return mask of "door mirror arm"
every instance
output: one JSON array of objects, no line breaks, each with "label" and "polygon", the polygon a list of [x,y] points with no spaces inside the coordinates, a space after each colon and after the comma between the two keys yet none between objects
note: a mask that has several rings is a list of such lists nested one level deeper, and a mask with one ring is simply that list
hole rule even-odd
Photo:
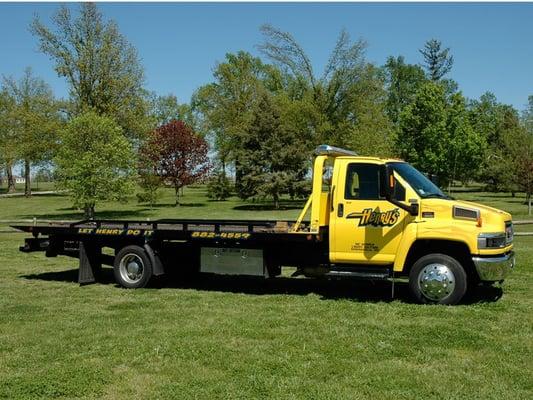
[{"label": "door mirror arm", "polygon": [[414,216],[418,216],[419,212],[419,204],[417,203],[413,203],[409,205],[405,204],[402,202],[396,200],[389,196],[388,197],[387,195],[386,200],[400,208],[408,212],[410,215]]}]

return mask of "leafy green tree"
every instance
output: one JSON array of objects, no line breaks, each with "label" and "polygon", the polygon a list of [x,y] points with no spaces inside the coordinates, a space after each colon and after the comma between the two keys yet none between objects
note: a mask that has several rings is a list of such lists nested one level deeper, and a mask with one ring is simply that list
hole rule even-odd
[{"label": "leafy green tree", "polygon": [[152,94],[151,103],[151,114],[155,122],[156,127],[166,124],[174,120],[180,120],[185,122],[190,126],[194,128],[196,125],[196,118],[190,105],[186,103],[179,103],[177,97],[171,94],[167,95],[159,96]]},{"label": "leafy green tree", "polygon": [[509,131],[504,140],[505,147],[504,152],[507,167],[510,168],[511,176],[511,181],[518,190],[525,192],[526,196],[526,201],[528,205],[528,214],[531,215],[532,209],[531,198],[533,191],[533,131],[532,133],[525,124],[516,129]]},{"label": "leafy green tree", "polygon": [[4,85],[9,95],[13,100],[11,111],[11,122],[16,138],[16,149],[17,159],[24,160],[25,196],[31,196],[31,165],[40,162],[51,159],[55,147],[58,130],[61,122],[57,103],[50,88],[42,79],[34,77],[30,68],[27,68],[19,81],[12,78],[4,78]]},{"label": "leafy green tree", "polygon": [[353,100],[354,86],[359,84],[361,80],[371,75],[365,75],[367,64],[365,60],[366,43],[362,40],[352,41],[346,31],[341,31],[340,35],[321,76],[316,76],[313,70],[311,62],[305,52],[290,33],[284,32],[269,25],[264,25],[261,29],[266,41],[259,48],[265,56],[276,64],[284,73],[285,88],[298,97],[292,98],[301,102],[302,110],[308,122],[306,130],[312,137],[311,147],[321,143],[328,143],[341,146],[346,145],[348,139],[354,132],[353,126],[358,124],[358,115],[354,114]]},{"label": "leafy green tree", "polygon": [[[223,171],[229,163],[234,163],[238,170],[239,161],[236,156],[235,149],[241,148],[240,134],[248,129],[252,121],[252,111],[258,100],[258,93],[263,90],[268,68],[258,59],[243,51],[236,54],[227,54],[225,62],[217,65],[214,71],[215,81],[198,89],[193,98],[193,108],[202,115],[202,120],[197,122],[209,135],[213,142]],[[237,181],[241,175],[237,172]]]},{"label": "leafy green tree", "polygon": [[95,214],[95,207],[98,201],[107,200],[125,200],[126,196],[133,188],[132,181],[135,165],[135,157],[130,144],[124,135],[122,129],[112,118],[98,115],[94,111],[90,111],[73,118],[61,132],[61,142],[55,159],[59,186],[69,190],[76,206],[83,207],[86,218],[93,218]]},{"label": "leafy green tree", "polygon": [[449,168],[446,157],[446,144],[448,140],[446,107],[447,107],[445,94],[442,86],[434,83],[425,83],[418,91],[412,104],[408,105],[400,115],[400,128],[397,144],[401,157],[410,162],[416,167],[424,172],[442,177],[446,174]]},{"label": "leafy green tree", "polygon": [[514,130],[511,134],[506,136],[506,143],[510,160],[512,160],[514,181],[517,186],[526,193],[526,199],[528,206],[528,215],[532,214],[533,177],[533,96],[529,96],[528,101],[528,105],[522,116],[521,123],[521,129]]},{"label": "leafy green tree", "polygon": [[528,96],[528,104],[526,108],[523,113],[522,119],[525,127],[528,132],[532,134],[533,134],[533,95]]},{"label": "leafy green tree", "polygon": [[483,159],[478,168],[479,179],[487,184],[488,190],[501,191],[511,191],[513,194],[518,189],[513,178],[513,168],[512,164],[513,156],[507,152],[506,138],[514,132],[519,129],[520,122],[518,114],[513,107],[499,103],[496,98],[492,93],[488,92],[481,96],[479,100],[472,101],[469,106],[470,120],[474,130],[480,134],[483,140],[488,144]]},{"label": "leafy green tree", "polygon": [[13,167],[17,159],[17,138],[15,132],[15,125],[13,119],[14,114],[13,110],[15,105],[15,100],[3,86],[0,91],[0,165],[5,169],[8,193],[12,193],[15,192],[15,182],[13,176]]},{"label": "leafy green tree", "polygon": [[127,136],[134,139],[140,137],[150,129],[147,96],[143,89],[144,73],[135,49],[120,32],[115,22],[105,20],[94,3],[81,3],[79,13],[76,17],[72,16],[69,8],[62,6],[53,17],[53,28],[48,27],[36,17],[31,26],[32,33],[38,38],[40,50],[49,56],[55,64],[55,69],[59,76],[66,78],[70,88],[70,95],[75,115],[91,110],[100,115],[107,115],[115,119],[123,129]]},{"label": "leafy green tree", "polygon": [[442,44],[439,40],[431,39],[425,43],[424,48],[418,51],[423,55],[425,68],[429,79],[433,81],[439,81],[450,71],[453,65],[453,57],[450,53],[450,48],[442,48]]},{"label": "leafy green tree", "polygon": [[470,122],[469,114],[466,105],[466,100],[460,93],[452,94],[448,104],[447,115],[447,131],[450,136],[447,145],[447,156],[451,171],[450,179],[447,181],[450,183],[454,180],[459,180],[464,183],[466,183],[476,177],[479,167],[482,163],[486,152],[487,144],[485,137],[473,128]]},{"label": "leafy green tree", "polygon": [[415,96],[417,91],[426,80],[424,72],[420,66],[406,63],[403,56],[399,56],[395,58],[391,57],[388,58],[384,67],[386,78],[387,99],[386,102],[386,112],[393,124],[397,125],[399,121],[399,116],[405,107],[413,102]]},{"label": "leafy green tree", "polygon": [[346,119],[342,124],[346,126],[345,137],[340,141],[342,145],[355,151],[359,154],[384,157],[394,155],[395,133],[394,126],[386,112],[387,94],[384,84],[385,77],[380,69],[372,65],[368,64],[361,73],[361,79],[353,84],[346,102]]},{"label": "leafy green tree", "polygon": [[141,188],[141,192],[137,193],[137,199],[139,203],[148,203],[152,208],[156,205],[159,194],[159,190],[162,184],[161,179],[154,171],[147,168],[141,167],[138,173],[139,178],[138,181],[139,187]]},{"label": "leafy green tree", "polygon": [[437,176],[442,184],[448,184],[454,179],[469,180],[472,176],[472,172],[482,157],[484,148],[484,142],[471,126],[464,98],[458,93],[448,99],[444,86],[434,82],[427,82],[418,91],[412,104],[408,105],[400,115],[400,128],[397,143],[401,156],[422,171]]}]

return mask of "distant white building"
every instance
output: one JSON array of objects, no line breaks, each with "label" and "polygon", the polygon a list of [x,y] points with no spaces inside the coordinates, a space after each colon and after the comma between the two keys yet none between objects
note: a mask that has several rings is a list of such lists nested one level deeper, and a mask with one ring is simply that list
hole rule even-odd
[{"label": "distant white building", "polygon": [[20,176],[13,176],[13,180],[14,179],[16,184],[25,184],[25,178]]}]

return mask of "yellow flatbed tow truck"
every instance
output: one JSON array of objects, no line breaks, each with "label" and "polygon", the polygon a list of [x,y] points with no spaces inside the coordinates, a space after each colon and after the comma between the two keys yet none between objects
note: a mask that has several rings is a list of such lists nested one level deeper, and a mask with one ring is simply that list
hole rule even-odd
[{"label": "yellow flatbed tow truck", "polygon": [[[32,234],[20,249],[24,252],[43,251],[50,257],[64,255],[79,258],[79,283],[84,284],[94,282],[102,265],[112,265],[117,283],[127,288],[145,287],[153,277],[173,271],[190,271],[215,274],[273,277],[280,275],[282,266],[297,267],[296,274],[319,278],[408,279],[411,295],[420,303],[457,304],[469,288],[481,282],[502,282],[515,265],[512,218],[509,213],[479,204],[454,200],[447,196],[423,174],[407,163],[399,160],[358,156],[350,151],[322,144],[315,151],[311,196],[296,221],[220,220],[172,219],[151,221],[87,220],[69,223],[37,223],[12,227]],[[103,254],[102,248],[114,248],[114,255]]]}]

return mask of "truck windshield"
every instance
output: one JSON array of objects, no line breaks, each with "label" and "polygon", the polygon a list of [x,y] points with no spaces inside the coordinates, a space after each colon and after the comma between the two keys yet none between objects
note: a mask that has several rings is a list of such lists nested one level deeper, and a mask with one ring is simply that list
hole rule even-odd
[{"label": "truck windshield", "polygon": [[449,197],[443,193],[440,189],[423,174],[409,164],[404,162],[394,162],[388,164],[414,189],[421,198],[440,198],[449,199]]}]

